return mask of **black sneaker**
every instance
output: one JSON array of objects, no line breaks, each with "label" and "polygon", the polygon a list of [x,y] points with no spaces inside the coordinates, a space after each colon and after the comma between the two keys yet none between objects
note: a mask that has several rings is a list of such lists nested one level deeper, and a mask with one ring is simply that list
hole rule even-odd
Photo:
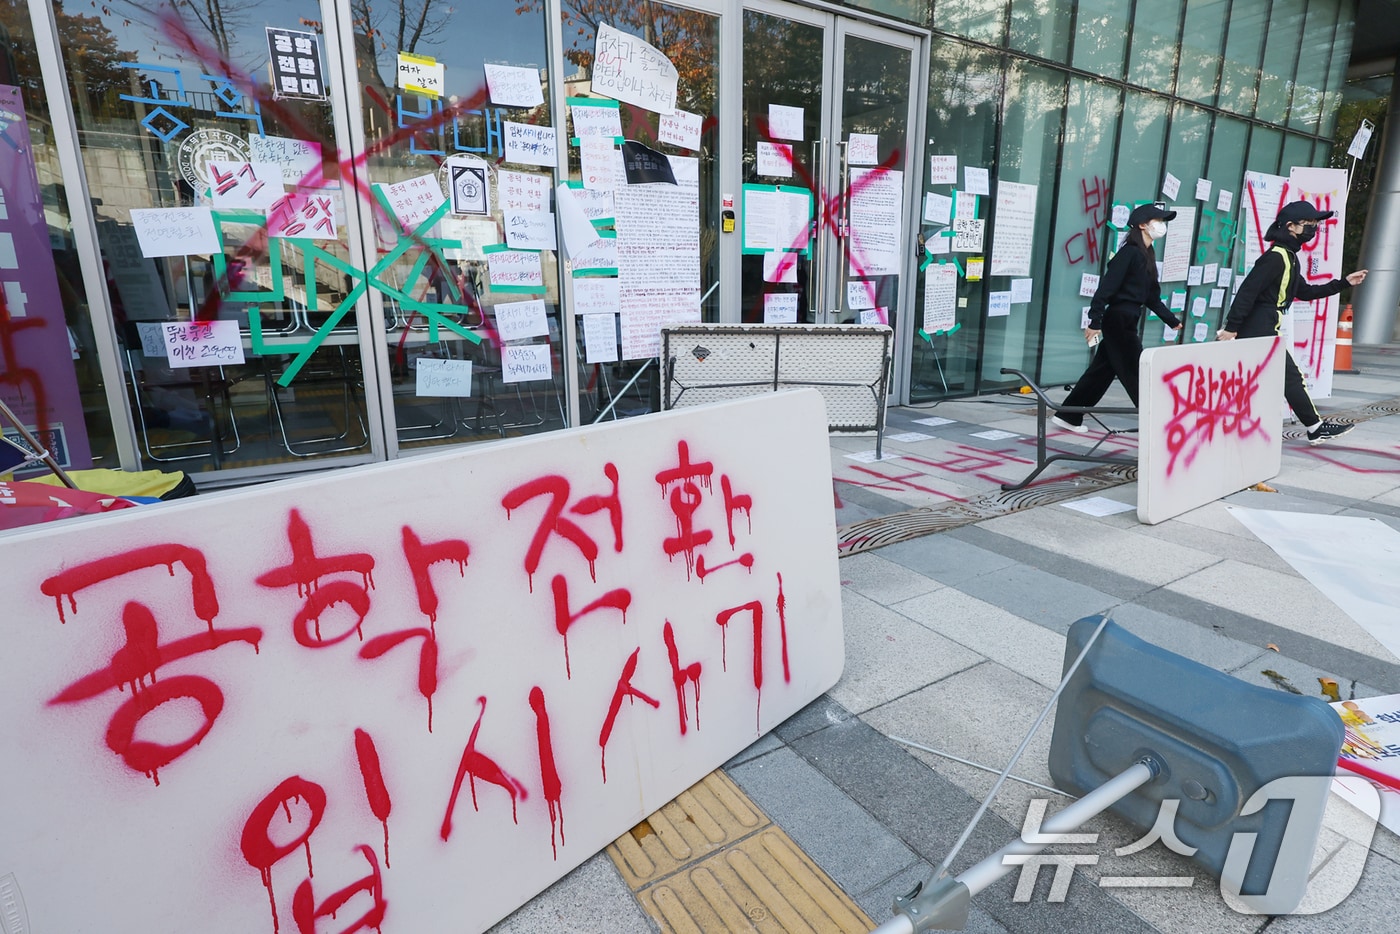
[{"label": "black sneaker", "polygon": [[1307,432],[1308,442],[1313,445],[1321,444],[1346,434],[1354,428],[1354,424],[1343,424],[1328,422],[1323,422],[1314,429]]}]

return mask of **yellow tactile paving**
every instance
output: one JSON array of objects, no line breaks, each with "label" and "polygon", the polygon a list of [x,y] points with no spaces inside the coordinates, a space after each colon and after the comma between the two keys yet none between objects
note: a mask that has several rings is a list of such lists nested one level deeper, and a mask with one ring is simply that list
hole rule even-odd
[{"label": "yellow tactile paving", "polygon": [[840,934],[869,931],[875,923],[720,771],[715,771],[609,846],[608,853],[640,903],[663,931],[678,934],[718,934],[722,932],[753,934]]}]

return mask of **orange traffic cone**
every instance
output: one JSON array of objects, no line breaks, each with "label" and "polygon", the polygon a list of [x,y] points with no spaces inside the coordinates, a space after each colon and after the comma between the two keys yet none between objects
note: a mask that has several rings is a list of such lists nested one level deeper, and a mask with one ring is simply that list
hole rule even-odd
[{"label": "orange traffic cone", "polygon": [[1353,314],[1351,303],[1343,306],[1338,322],[1338,330],[1335,343],[1334,362],[1334,372],[1343,373],[1358,373],[1359,371],[1353,368],[1352,351]]}]

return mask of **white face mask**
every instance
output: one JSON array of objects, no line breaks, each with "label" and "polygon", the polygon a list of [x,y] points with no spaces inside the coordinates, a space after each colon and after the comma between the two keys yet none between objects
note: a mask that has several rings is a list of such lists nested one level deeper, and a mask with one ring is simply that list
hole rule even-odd
[{"label": "white face mask", "polygon": [[1149,223],[1147,227],[1147,231],[1151,237],[1155,240],[1163,238],[1167,231],[1167,224],[1161,220],[1154,220]]}]

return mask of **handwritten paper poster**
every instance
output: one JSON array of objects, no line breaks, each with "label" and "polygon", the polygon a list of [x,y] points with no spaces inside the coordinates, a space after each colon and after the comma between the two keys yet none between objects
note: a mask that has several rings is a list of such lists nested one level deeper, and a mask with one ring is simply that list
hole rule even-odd
[{"label": "handwritten paper poster", "polygon": [[878,307],[869,309],[860,310],[858,314],[858,323],[862,325],[889,325],[888,309],[883,307]]},{"label": "handwritten paper poster", "polygon": [[504,157],[506,161],[522,164],[545,166],[554,166],[557,161],[555,128],[550,126],[514,123],[506,120],[503,125],[504,139]]},{"label": "handwritten paper poster", "polygon": [[271,238],[325,240],[337,239],[336,225],[335,200],[328,191],[313,189],[286,194],[266,210],[267,236]]},{"label": "handwritten paper poster", "polygon": [[1208,179],[1202,178],[1198,178],[1195,188],[1195,200],[1209,202],[1213,188],[1212,182]]},{"label": "handwritten paper poster", "polygon": [[1038,186],[999,180],[995,206],[994,227],[996,233],[991,252],[991,275],[1025,276],[1030,274]]},{"label": "handwritten paper poster", "polygon": [[614,362],[618,360],[617,326],[617,315],[612,313],[590,314],[582,316],[586,360],[588,364]]},{"label": "handwritten paper poster", "polygon": [[768,136],[774,139],[780,139],[800,141],[804,139],[804,108],[788,106],[770,103],[768,109],[769,125]]},{"label": "handwritten paper poster", "polygon": [[588,190],[581,187],[581,182],[565,182],[564,184],[571,189],[573,198],[589,221],[609,225],[613,222],[615,211],[612,190]]},{"label": "handwritten paper poster", "polygon": [[1209,330],[1207,322],[1198,322],[1193,329],[1193,340],[1197,342],[1207,341]]},{"label": "handwritten paper poster", "polygon": [[444,258],[451,260],[485,262],[485,255],[482,251],[482,247],[499,244],[499,236],[496,224],[493,220],[444,217],[441,223],[440,235],[445,240],[454,241],[456,245],[443,247]]},{"label": "handwritten paper poster", "polygon": [[1192,265],[1187,268],[1187,286],[1198,286],[1202,284],[1203,270],[1202,266]]},{"label": "handwritten paper poster", "polygon": [[1192,300],[1191,313],[1192,317],[1204,317],[1207,310],[1207,302],[1205,297],[1201,296],[1197,296]]},{"label": "handwritten paper poster", "polygon": [[1226,266],[1222,266],[1219,271],[1216,281],[1219,286],[1227,287],[1231,284],[1232,278],[1232,271],[1230,267]]},{"label": "handwritten paper poster", "polygon": [[1175,200],[1178,196],[1180,188],[1180,179],[1171,173],[1165,173],[1161,189],[1162,194],[1164,194],[1168,201]]},{"label": "handwritten paper poster", "polygon": [[1177,217],[1168,226],[1163,254],[1161,282],[1186,281],[1190,267],[1191,249],[1194,242],[1196,207],[1176,207]]},{"label": "handwritten paper poster", "polygon": [[1216,203],[1216,211],[1222,213],[1227,213],[1232,209],[1233,201],[1233,192],[1222,189],[1218,191]]},{"label": "handwritten paper poster", "polygon": [[596,100],[587,98],[569,98],[570,110],[573,121],[574,136],[582,139],[599,135],[611,139],[622,136],[620,120],[620,109],[615,101]]},{"label": "handwritten paper poster", "polygon": [[591,91],[626,103],[630,103],[660,114],[669,114],[674,111],[678,77],[677,71],[670,61],[660,50],[636,37],[618,30],[606,23],[599,23],[596,32],[595,56],[591,73]]},{"label": "handwritten paper poster", "polygon": [[215,208],[264,210],[281,198],[284,192],[281,167],[274,163],[230,162],[211,159],[206,165],[210,181],[210,200]]},{"label": "handwritten paper poster", "polygon": [[925,248],[930,255],[946,255],[951,253],[952,238],[942,234],[930,237],[925,241]]},{"label": "handwritten paper poster", "polygon": [[930,170],[929,185],[946,185],[957,185],[957,155],[930,155]]},{"label": "handwritten paper poster", "polygon": [[1092,298],[1097,290],[1099,283],[1099,276],[1096,274],[1084,273],[1081,276],[1081,281],[1078,293],[1079,296]]},{"label": "handwritten paper poster", "polygon": [[945,225],[950,224],[953,202],[950,196],[932,192],[927,192],[925,196],[923,212],[923,219],[930,224]]},{"label": "handwritten paper poster", "polygon": [[542,211],[549,209],[549,193],[551,186],[550,178],[545,175],[501,169],[498,174],[497,199],[501,210]]},{"label": "handwritten paper poster", "polygon": [[670,323],[691,323],[700,321],[699,159],[674,155],[669,159],[677,184],[627,185],[615,191],[620,314],[623,359],[644,359],[660,353],[660,327]]},{"label": "handwritten paper poster", "polygon": [[875,165],[879,162],[878,153],[878,134],[867,134],[851,133],[848,140],[847,161],[849,165]]},{"label": "handwritten paper poster", "polygon": [[419,397],[470,397],[472,378],[472,360],[445,359],[426,357],[420,357],[413,363],[416,375],[415,394]]},{"label": "handwritten paper poster", "polygon": [[562,228],[565,246],[569,257],[577,256],[591,246],[598,238],[598,232],[589,219],[576,196],[577,190],[566,184],[561,183],[556,189],[556,203],[558,207],[560,227]]},{"label": "handwritten paper poster", "polygon": [[1218,263],[1208,263],[1203,266],[1202,278],[1205,284],[1211,284],[1217,281],[1219,267]]},{"label": "handwritten paper poster", "polygon": [[658,140],[682,148],[694,151],[699,150],[703,123],[700,115],[677,109],[671,114],[662,114],[659,118]]},{"label": "handwritten paper poster", "polygon": [[1011,300],[1013,304],[1018,303],[1028,303],[1032,301],[1033,287],[1033,279],[1027,278],[1020,278],[1011,280]]},{"label": "handwritten paper poster", "polygon": [[968,282],[980,281],[983,277],[984,261],[983,257],[970,257],[965,261],[966,277]]},{"label": "handwritten paper poster", "polygon": [[792,147],[788,144],[778,144],[760,141],[756,145],[756,155],[757,171],[759,175],[788,178],[793,176],[793,166]]},{"label": "handwritten paper poster", "polygon": [[981,167],[964,166],[964,188],[967,193],[974,195],[990,195],[989,169]]},{"label": "handwritten paper poster", "polygon": [[215,320],[204,322],[166,322],[161,324],[168,364],[173,368],[240,365],[245,362],[243,347],[238,322],[234,320]]},{"label": "handwritten paper poster", "polygon": [[925,271],[923,325],[923,329],[928,333],[947,330],[955,324],[958,275],[957,268],[951,263],[930,264]]},{"label": "handwritten paper poster", "polygon": [[530,108],[543,104],[542,84],[539,71],[533,68],[521,67],[486,63],[484,67],[491,102],[500,106]]},{"label": "handwritten paper poster", "polygon": [[496,304],[493,308],[497,328],[501,341],[508,342],[549,334],[545,304],[543,300],[528,300],[524,301]]},{"label": "handwritten paper poster", "polygon": [[507,245],[512,249],[535,250],[553,250],[557,248],[556,233],[553,213],[545,211],[507,211],[503,214]]},{"label": "handwritten paper poster", "polygon": [[143,256],[149,258],[213,253],[221,249],[210,207],[186,207],[175,208],[131,209],[131,219]]},{"label": "handwritten paper poster", "polygon": [[404,90],[432,97],[441,97],[445,84],[445,67],[432,57],[399,51],[397,57],[397,86]]},{"label": "handwritten paper poster", "polygon": [[1162,342],[1174,342],[1177,336],[1177,330],[1168,325],[1163,324]]},{"label": "handwritten paper poster", "polygon": [[802,251],[808,247],[812,206],[810,195],[805,189],[780,189],[763,186],[746,185],[743,190],[743,249],[748,252],[775,251]]},{"label": "handwritten paper poster", "polygon": [[578,278],[573,285],[574,311],[576,315],[614,314],[619,311],[620,303],[619,280],[615,278],[594,277]]},{"label": "handwritten paper poster", "polygon": [[320,142],[273,136],[259,136],[251,133],[247,138],[251,162],[274,164],[280,167],[283,183],[287,185],[306,185],[319,188],[322,177],[322,154]]},{"label": "handwritten paper poster", "polygon": [[1009,316],[1011,311],[1011,293],[1007,291],[995,291],[988,293],[988,317],[996,317]]},{"label": "handwritten paper poster", "polygon": [[613,137],[592,136],[580,138],[580,168],[584,188],[590,190],[612,190],[622,178],[621,163],[621,152],[617,149]]},{"label": "handwritten paper poster", "polygon": [[763,281],[769,283],[797,283],[797,264],[800,253],[783,251],[775,251],[762,254],[763,270]]},{"label": "handwritten paper poster", "polygon": [[985,220],[972,218],[954,218],[951,226],[954,233],[951,248],[953,252],[979,252],[983,250],[985,227]]},{"label": "handwritten paper poster", "polygon": [[1170,310],[1177,311],[1181,311],[1186,308],[1187,292],[1182,290],[1172,292],[1168,302]]},{"label": "handwritten paper poster", "polygon": [[1226,289],[1222,288],[1215,288],[1211,290],[1209,299],[1210,307],[1215,308],[1223,308]]},{"label": "handwritten paper poster", "polygon": [[965,190],[955,192],[953,218],[975,219],[978,217],[978,196]]},{"label": "handwritten paper poster", "polygon": [[266,27],[270,67],[274,99],[304,99],[323,100],[327,97],[319,43],[316,33]]},{"label": "handwritten paper poster", "polygon": [[493,290],[541,293],[545,292],[540,253],[527,251],[512,251],[502,245],[482,249],[487,258],[489,282]]},{"label": "handwritten paper poster", "polygon": [[795,293],[783,293],[773,294],[769,293],[763,296],[764,301],[763,316],[764,323],[795,323],[797,319],[799,296]]},{"label": "handwritten paper poster", "polygon": [[599,231],[599,239],[581,252],[570,256],[572,274],[576,277],[583,276],[614,276],[618,274],[617,236],[615,231]]},{"label": "handwritten paper poster", "polygon": [[847,280],[847,307],[853,310],[873,309],[876,305],[876,296],[877,284],[871,281],[863,280]]},{"label": "handwritten paper poster", "polygon": [[850,207],[849,274],[856,276],[894,275],[900,273],[902,234],[903,172],[889,169],[852,167],[850,171]]},{"label": "handwritten paper poster", "polygon": [[1131,212],[1130,206],[1123,203],[1116,203],[1112,206],[1110,225],[1120,230],[1124,229],[1128,226],[1128,222]]},{"label": "handwritten paper poster", "polygon": [[502,366],[502,381],[506,384],[542,380],[551,380],[553,375],[550,344],[530,344],[528,345],[510,345],[503,347],[501,352]]},{"label": "handwritten paper poster", "polygon": [[394,214],[406,232],[413,233],[443,202],[442,190],[435,174],[426,174],[400,182],[378,186],[384,194]]}]

